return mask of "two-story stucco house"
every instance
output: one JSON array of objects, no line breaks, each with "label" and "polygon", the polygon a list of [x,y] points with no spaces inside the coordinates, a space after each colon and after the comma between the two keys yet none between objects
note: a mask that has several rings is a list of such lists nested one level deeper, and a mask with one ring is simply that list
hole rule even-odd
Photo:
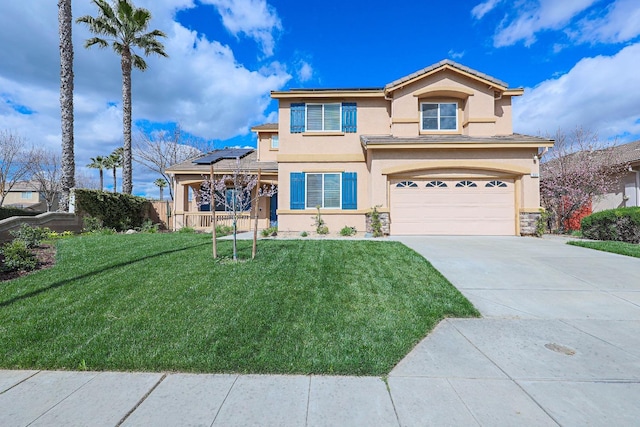
[{"label": "two-story stucco house", "polygon": [[[261,227],[276,220],[280,231],[312,231],[312,218],[319,206],[330,231],[336,232],[346,225],[363,232],[367,226],[367,215],[375,206],[381,214],[386,232],[393,235],[410,234],[529,235],[540,209],[538,157],[544,148],[553,146],[552,140],[512,133],[512,97],[522,95],[523,88],[511,89],[506,83],[452,61],[445,60],[378,88],[332,89],[296,89],[272,92],[272,98],[279,100],[279,123],[257,126],[252,129],[258,136],[257,150],[245,156],[250,168],[261,169],[268,182],[277,182],[279,190],[276,199],[262,201],[260,208]],[[174,218],[177,226],[191,224],[185,219],[193,209],[185,188],[198,182],[195,172],[206,174],[209,167],[186,162],[169,169],[176,177],[176,203]],[[228,169],[221,163],[216,168],[216,174]]]}]

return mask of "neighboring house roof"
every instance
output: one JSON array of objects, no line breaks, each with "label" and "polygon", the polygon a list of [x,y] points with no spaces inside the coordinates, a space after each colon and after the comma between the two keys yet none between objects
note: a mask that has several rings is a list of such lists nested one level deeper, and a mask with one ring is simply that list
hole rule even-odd
[{"label": "neighboring house roof", "polygon": [[38,183],[34,181],[17,181],[11,189],[10,191],[13,192],[18,192],[37,191],[39,187]]},{"label": "neighboring house roof", "polygon": [[[590,152],[596,155],[600,155],[600,153],[611,153],[611,157],[607,158],[619,165],[624,165],[628,164],[634,167],[640,165],[640,140],[629,143],[608,147]],[[556,166],[560,159],[571,159],[576,156],[582,155],[588,152],[585,151],[577,151],[558,158],[554,158],[541,162],[541,173],[543,173],[547,170],[550,170]]]},{"label": "neighboring house roof", "polygon": [[373,145],[384,145],[423,144],[427,146],[431,144],[443,143],[490,144],[509,144],[513,143],[524,144],[530,144],[541,147],[553,145],[553,140],[532,136],[519,134],[515,133],[510,135],[486,137],[475,137],[464,135],[455,134],[449,135],[422,135],[415,137],[396,137],[389,135],[363,135],[360,137],[362,145],[365,147]]},{"label": "neighboring house roof", "polygon": [[264,123],[266,124],[257,125],[251,128],[252,133],[253,132],[269,132],[278,131],[278,123]]},{"label": "neighboring house roof", "polygon": [[636,163],[640,162],[640,140],[636,141],[625,144],[619,145],[612,148],[615,151],[620,155],[621,159],[624,163]]},{"label": "neighboring house roof", "polygon": [[[211,155],[220,150],[215,150],[205,154],[170,167],[165,171],[176,174],[183,173],[209,173],[209,163],[203,164],[195,163],[199,160]],[[252,172],[260,169],[266,172],[277,172],[278,166],[276,162],[259,162],[257,159],[257,152],[254,150],[240,160],[241,164],[241,169]],[[215,173],[221,173],[230,172],[236,169],[236,159],[223,158],[214,163]]]}]

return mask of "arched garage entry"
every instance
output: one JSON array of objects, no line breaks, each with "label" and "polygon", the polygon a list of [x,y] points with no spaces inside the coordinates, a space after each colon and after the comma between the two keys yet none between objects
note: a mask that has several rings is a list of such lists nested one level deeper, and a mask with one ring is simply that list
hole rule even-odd
[{"label": "arched garage entry", "polygon": [[520,188],[519,181],[524,171],[517,167],[484,163],[478,164],[445,163],[441,162],[437,164],[417,165],[388,171],[393,173],[387,174],[389,186],[390,228],[391,235],[517,235],[517,210]]}]

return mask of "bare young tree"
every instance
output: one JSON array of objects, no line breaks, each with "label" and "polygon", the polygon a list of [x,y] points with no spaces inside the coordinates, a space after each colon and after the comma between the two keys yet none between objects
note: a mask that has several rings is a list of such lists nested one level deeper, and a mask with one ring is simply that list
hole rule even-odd
[{"label": "bare young tree", "polygon": [[76,182],[75,188],[90,189],[96,190],[101,188],[98,180],[92,175],[87,174],[83,171],[76,171],[75,180],[75,184]]},{"label": "bare young tree", "polygon": [[[258,175],[243,170],[240,159],[236,157],[236,166],[232,172],[218,177],[207,177],[201,186],[200,190],[196,192],[196,202],[199,207],[203,205],[210,205],[214,216],[216,206],[223,206],[232,218],[233,238],[233,260],[237,262],[237,222],[242,214],[250,211],[251,207],[263,197],[271,197],[277,193],[277,187],[273,184],[259,184]],[[213,231],[214,244],[215,246],[215,227]],[[216,252],[214,248],[214,258]]]},{"label": "bare young tree", "polygon": [[600,196],[615,189],[619,184],[621,177],[627,173],[629,166],[612,147],[599,139],[597,133],[583,128],[576,128],[571,134],[558,129],[555,137],[555,145],[545,157],[541,167],[541,178],[540,187],[542,204],[551,215],[554,228],[561,232],[565,232],[570,219],[578,212],[588,206]]},{"label": "bare young tree", "polygon": [[177,164],[202,154],[201,150],[193,146],[192,141],[184,142],[179,126],[172,136],[166,132],[158,132],[150,136],[141,132],[136,135],[133,148],[133,159],[148,169],[161,175],[168,184],[170,199],[173,200],[173,177],[166,173],[166,169],[173,165]]},{"label": "bare young tree", "polygon": [[18,181],[24,180],[29,177],[31,156],[32,156],[32,150],[27,148],[25,140],[21,136],[6,130],[0,131],[0,206],[2,206],[7,195]]},{"label": "bare young tree", "polygon": [[36,148],[33,152],[30,164],[31,174],[31,180],[34,186],[46,204],[48,213],[53,210],[62,193],[62,187],[63,173],[61,165],[61,158],[58,153],[44,148]]}]

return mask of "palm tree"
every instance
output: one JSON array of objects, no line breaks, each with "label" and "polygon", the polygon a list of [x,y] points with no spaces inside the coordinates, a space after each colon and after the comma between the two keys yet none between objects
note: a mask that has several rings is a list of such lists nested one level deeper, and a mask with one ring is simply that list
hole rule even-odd
[{"label": "palm tree", "polygon": [[62,176],[61,182],[62,192],[59,207],[60,211],[69,211],[69,205],[70,191],[75,185],[74,135],[74,116],[73,97],[74,85],[73,62],[72,26],[72,15],[71,0],[58,0],[58,16],[60,47],[60,59],[61,63],[60,74],[60,104],[61,108],[62,150],[61,162]]},{"label": "palm tree", "polygon": [[157,29],[146,33],[151,17],[150,10],[135,7],[131,0],[112,0],[110,4],[105,0],[91,0],[98,8],[98,16],[94,17],[88,15],[78,18],[76,22],[86,24],[91,32],[98,36],[103,36],[107,38],[94,37],[87,40],[84,46],[88,48],[95,45],[104,48],[110,45],[121,58],[123,111],[124,160],[123,165],[123,193],[132,194],[132,161],[131,138],[132,119],[131,98],[131,80],[132,66],[143,71],[147,68],[146,61],[132,50],[136,48],[142,49],[146,57],[153,53],[167,58],[163,45],[157,38],[167,36]]},{"label": "palm tree", "polygon": [[105,158],[105,168],[112,169],[113,173],[113,183],[114,181],[113,193],[117,192],[117,168],[121,168],[123,165],[123,151],[124,153],[123,147],[117,147],[111,154]]},{"label": "palm tree", "polygon": [[103,170],[110,168],[107,158],[108,157],[98,156],[94,158],[90,158],[91,163],[86,166],[89,168],[99,169],[100,191],[103,191],[104,185],[104,177]]},{"label": "palm tree", "polygon": [[159,187],[159,198],[162,202],[163,198],[163,189],[168,185],[166,180],[163,178],[159,178],[154,181],[154,184]]}]

